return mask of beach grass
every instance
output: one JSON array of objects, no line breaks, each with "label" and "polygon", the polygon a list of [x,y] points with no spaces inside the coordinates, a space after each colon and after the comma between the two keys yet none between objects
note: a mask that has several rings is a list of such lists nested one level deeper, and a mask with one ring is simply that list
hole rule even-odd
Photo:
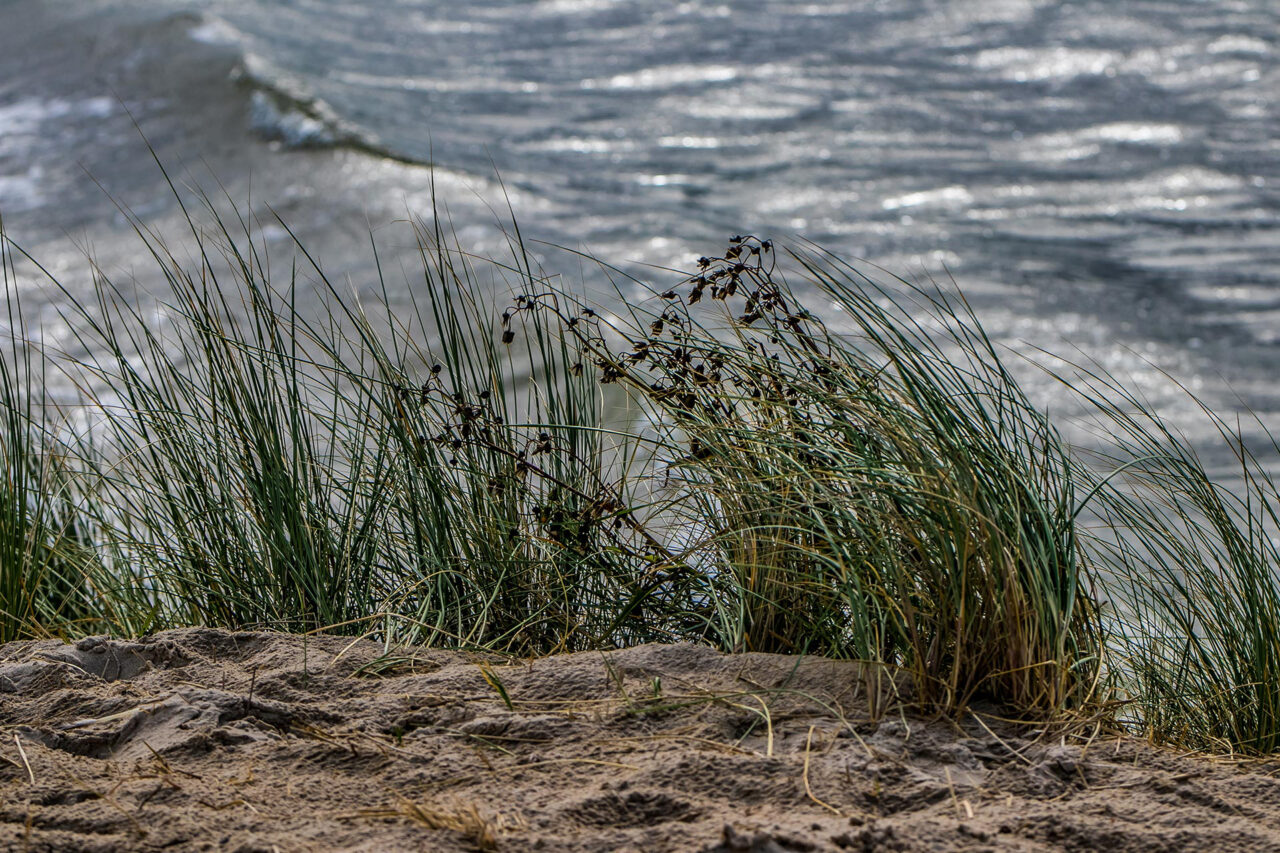
[{"label": "beach grass", "polygon": [[[830,253],[740,235],[649,296],[593,304],[538,269],[514,227],[507,259],[472,257],[437,217],[412,225],[422,262],[407,305],[394,305],[373,246],[383,299],[365,300],[333,281],[299,244],[289,265],[269,257],[255,221],[208,200],[189,217],[185,260],[136,218],[138,241],[166,282],[160,299],[139,301],[131,285],[97,268],[89,294],[73,291],[1,237],[9,332],[0,366],[0,640],[207,625],[335,632],[528,656],[650,642],[699,641],[727,650],[815,654],[863,661],[910,675],[921,707],[950,714],[990,700],[1029,720],[1091,714],[1174,744],[1218,751],[1273,753],[1280,744],[1280,546],[1275,538],[1279,494],[1266,468],[1224,420],[1205,410],[1241,463],[1244,491],[1215,482],[1184,438],[1114,376],[1082,367],[1061,378],[1114,440],[1087,453],[1070,446],[1024,391],[958,291],[872,278]],[[70,339],[51,346],[22,314],[21,293],[29,285],[58,290]]]}]

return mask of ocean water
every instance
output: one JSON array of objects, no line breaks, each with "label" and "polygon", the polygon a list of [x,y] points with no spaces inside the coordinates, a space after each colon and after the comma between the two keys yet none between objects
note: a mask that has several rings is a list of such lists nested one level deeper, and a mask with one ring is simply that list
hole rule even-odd
[{"label": "ocean water", "polygon": [[[1041,347],[1095,359],[1142,386],[1155,405],[1194,432],[1194,407],[1168,388],[1167,371],[1222,410],[1249,407],[1280,431],[1280,135],[1280,7],[1271,0],[750,0],[743,2],[656,0],[148,0],[0,0],[0,213],[8,230],[51,267],[74,278],[87,248],[106,268],[148,279],[117,202],[181,239],[176,207],[138,132],[182,179],[218,189],[262,217],[269,237],[283,238],[270,219],[278,211],[334,272],[360,288],[372,284],[367,235],[372,228],[396,263],[410,253],[397,219],[431,212],[434,191],[464,241],[483,252],[503,250],[495,221],[512,211],[527,238],[589,252],[662,286],[733,233],[807,240],[913,280],[955,278],[1000,343],[1025,354]],[[546,267],[608,298],[605,274],[572,254],[538,248]],[[1032,371],[1028,380],[1051,408],[1057,392]]]}]

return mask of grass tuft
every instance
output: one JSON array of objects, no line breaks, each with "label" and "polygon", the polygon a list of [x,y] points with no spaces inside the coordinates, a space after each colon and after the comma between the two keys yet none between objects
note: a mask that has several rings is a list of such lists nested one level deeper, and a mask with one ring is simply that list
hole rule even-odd
[{"label": "grass tuft", "polygon": [[867,661],[868,679],[905,671],[918,706],[953,714],[985,699],[1037,720],[1119,706],[1117,720],[1165,741],[1203,749],[1268,753],[1280,748],[1280,495],[1264,464],[1226,423],[1206,410],[1240,465],[1242,490],[1210,477],[1190,444],[1113,376],[1084,369],[1063,378],[1113,437],[1101,454],[1073,449],[1026,396],[968,304],[955,292],[871,279],[833,255],[812,248],[781,253],[770,241],[738,236],[683,280],[646,298],[593,306],[538,271],[515,230],[507,262],[472,258],[437,220],[415,223],[422,277],[394,310],[378,263],[382,300],[363,300],[332,282],[301,244],[289,264],[269,257],[255,221],[204,199],[205,214],[188,218],[194,261],[179,261],[161,237],[133,219],[139,241],[165,279],[164,297],[145,301],[99,268],[86,298],[34,265],[44,287],[59,289],[73,344],[53,352],[24,324],[18,263],[35,264],[0,236],[9,319],[0,375],[0,639],[203,624],[370,634],[392,644],[425,643],[522,655],[688,640],[732,650],[825,655]]}]

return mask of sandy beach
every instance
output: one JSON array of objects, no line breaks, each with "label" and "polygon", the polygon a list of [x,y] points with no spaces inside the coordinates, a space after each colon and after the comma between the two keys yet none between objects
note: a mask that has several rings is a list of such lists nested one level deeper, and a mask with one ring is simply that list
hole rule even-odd
[{"label": "sandy beach", "polygon": [[518,661],[433,650],[386,650],[374,641],[185,628],[134,641],[18,642],[0,648],[0,842],[6,849],[39,851],[566,850],[582,851],[1075,850],[1280,850],[1280,787],[1275,766],[1184,756],[1089,727],[1049,732],[1001,721],[995,708],[979,709],[958,721],[924,719],[901,710],[909,689],[881,677],[875,716],[869,698],[877,680],[856,664],[790,656],[726,655],[694,645],[655,646]]}]

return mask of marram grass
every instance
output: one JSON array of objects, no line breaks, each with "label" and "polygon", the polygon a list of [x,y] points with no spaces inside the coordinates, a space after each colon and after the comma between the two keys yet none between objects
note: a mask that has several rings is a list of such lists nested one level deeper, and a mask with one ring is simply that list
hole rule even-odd
[{"label": "marram grass", "polygon": [[[515,231],[508,262],[472,258],[436,223],[415,226],[422,264],[408,310],[365,304],[327,278],[301,246],[286,273],[270,263],[249,219],[212,213],[189,221],[196,260],[182,263],[139,221],[135,230],[167,284],[162,302],[143,309],[122,283],[96,268],[91,297],[79,298],[46,272],[41,287],[60,289],[74,344],[50,350],[22,316],[17,267],[40,269],[1,235],[9,333],[0,368],[0,638],[142,631],[193,624],[332,631],[528,655],[687,639],[730,650],[817,654],[870,661],[910,673],[923,707],[953,713],[982,698],[1035,718],[1115,709],[1116,720],[1161,740],[1204,749],[1268,753],[1280,747],[1280,548],[1275,543],[1280,497],[1263,464],[1218,420],[1244,471],[1244,492],[1214,483],[1187,442],[1113,377],[1081,368],[1063,379],[1117,438],[1104,456],[1075,452],[1023,392],[959,294],[870,279],[838,258],[814,249],[781,252],[768,241],[738,236],[688,277],[636,304],[589,305],[536,270]],[[513,294],[495,307],[490,296],[495,277]],[[822,306],[835,331],[796,294]],[[605,417],[625,403],[630,418]],[[48,386],[77,389],[55,399]]]}]

